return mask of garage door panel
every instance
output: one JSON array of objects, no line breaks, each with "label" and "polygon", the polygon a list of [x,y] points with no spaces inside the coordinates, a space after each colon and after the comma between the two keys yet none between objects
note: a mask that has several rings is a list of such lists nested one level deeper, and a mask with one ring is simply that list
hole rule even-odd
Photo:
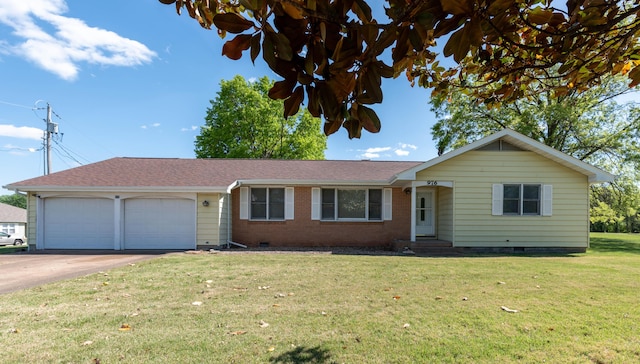
[{"label": "garage door panel", "polygon": [[47,198],[44,203],[44,249],[114,249],[114,204],[112,200],[108,199],[78,198]]},{"label": "garage door panel", "polygon": [[186,199],[169,199],[128,199],[124,201],[124,249],[195,249],[195,201]]}]

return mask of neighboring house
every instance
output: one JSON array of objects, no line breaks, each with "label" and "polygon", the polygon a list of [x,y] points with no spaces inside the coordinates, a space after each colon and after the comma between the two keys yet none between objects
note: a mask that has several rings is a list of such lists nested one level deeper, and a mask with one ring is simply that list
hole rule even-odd
[{"label": "neighboring house", "polygon": [[25,209],[2,203],[0,203],[0,231],[16,237],[26,237],[27,210]]},{"label": "neighboring house", "polygon": [[28,193],[29,227],[28,232],[29,244],[36,249],[206,249],[237,243],[253,247],[345,247],[398,248],[413,242],[414,246],[444,243],[456,248],[491,248],[511,250],[546,249],[583,252],[589,245],[589,184],[613,181],[612,175],[513,131],[504,130],[426,162],[356,161],[334,161],[116,158],[12,184],[4,188]]}]

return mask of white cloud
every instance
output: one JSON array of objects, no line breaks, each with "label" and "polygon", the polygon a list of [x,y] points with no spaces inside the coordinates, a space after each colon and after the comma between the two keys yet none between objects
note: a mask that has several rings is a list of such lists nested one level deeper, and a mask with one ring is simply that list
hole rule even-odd
[{"label": "white cloud", "polygon": [[154,124],[146,125],[141,125],[141,127],[142,129],[155,128],[159,127],[161,124],[159,123],[152,123]]},{"label": "white cloud", "polygon": [[[386,157],[390,157],[394,154],[400,157],[405,157],[409,155],[413,150],[417,150],[417,146],[410,144],[402,143],[398,143],[398,147],[374,147],[368,148],[364,150],[359,150],[357,151],[362,152],[359,156],[360,158],[369,159],[381,158],[382,156]],[[390,152],[394,153],[392,154]]]},{"label": "white cloud", "polygon": [[366,159],[372,159],[379,158],[381,157],[381,153],[389,151],[392,148],[388,147],[373,147],[363,150],[359,150],[357,151],[364,152],[358,156],[361,158]]},{"label": "white cloud", "polygon": [[189,128],[181,128],[181,131],[185,132],[188,131],[194,131],[198,129],[198,126],[192,126]]},{"label": "white cloud", "polygon": [[364,152],[366,153],[361,154],[360,156],[365,159],[371,159],[380,158],[380,154],[376,153]]},{"label": "white cloud", "polygon": [[[69,10],[65,0],[32,0],[26,1],[0,0],[0,22],[13,29],[13,35],[24,40],[22,43],[11,44],[6,40],[0,40],[1,53],[24,57],[38,66],[66,80],[77,79],[80,63],[86,63],[107,66],[135,66],[150,62],[158,55],[139,42],[123,37],[112,31],[89,26],[81,19],[67,17],[62,15]],[[37,22],[48,23],[42,28]]]},{"label": "white cloud", "polygon": [[369,148],[365,150],[365,153],[378,153],[385,152],[391,150],[391,147],[372,147],[374,148]]},{"label": "white cloud", "polygon": [[403,143],[399,143],[399,147],[402,149],[410,149],[417,150],[417,146],[410,144]]},{"label": "white cloud", "polygon": [[41,140],[43,136],[43,130],[37,128],[29,127],[17,127],[13,125],[0,125],[0,136],[19,138],[26,139]]}]

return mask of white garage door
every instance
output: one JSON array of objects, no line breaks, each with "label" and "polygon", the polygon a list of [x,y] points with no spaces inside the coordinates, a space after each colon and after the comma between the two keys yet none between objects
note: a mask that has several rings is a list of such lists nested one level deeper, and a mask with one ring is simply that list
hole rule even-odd
[{"label": "white garage door", "polygon": [[186,199],[125,199],[124,204],[124,249],[150,249],[183,250],[195,249],[196,243],[196,224],[195,201]]},{"label": "white garage door", "polygon": [[114,249],[114,200],[95,198],[45,198],[44,203],[44,249]]}]

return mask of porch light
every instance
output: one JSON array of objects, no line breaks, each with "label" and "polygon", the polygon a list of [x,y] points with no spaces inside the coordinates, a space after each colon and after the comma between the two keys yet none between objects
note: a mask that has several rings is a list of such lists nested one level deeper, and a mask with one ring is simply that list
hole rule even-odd
[{"label": "porch light", "polygon": [[202,203],[202,204],[204,207],[208,207],[209,206],[209,202],[206,200],[205,199]]}]

